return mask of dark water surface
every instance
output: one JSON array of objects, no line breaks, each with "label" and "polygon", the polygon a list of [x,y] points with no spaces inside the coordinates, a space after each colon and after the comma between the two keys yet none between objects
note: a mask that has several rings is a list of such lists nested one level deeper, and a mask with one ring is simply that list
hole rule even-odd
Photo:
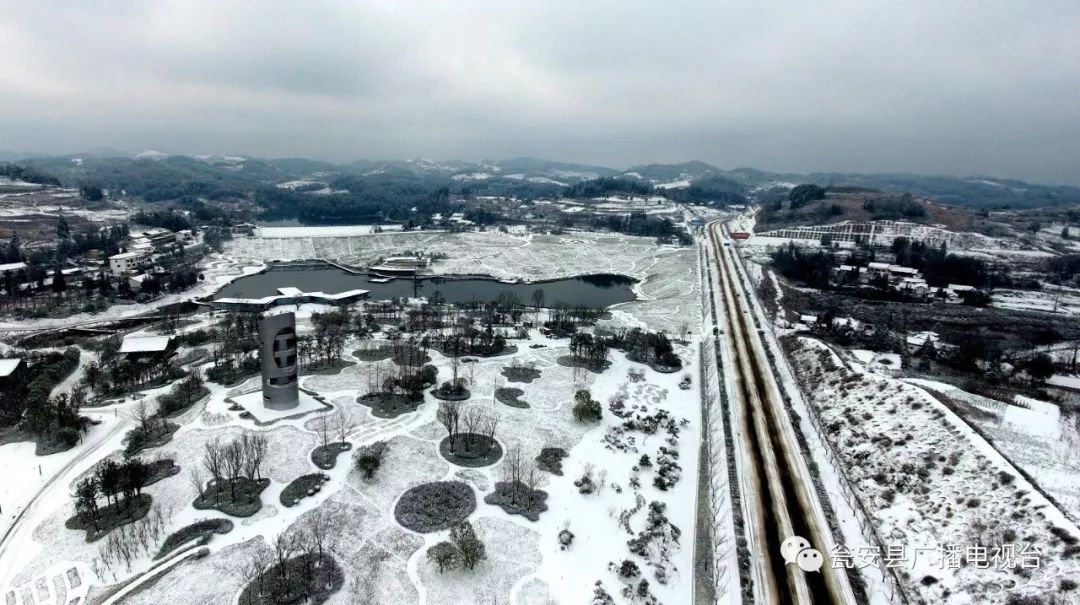
[{"label": "dark water surface", "polygon": [[355,289],[371,290],[370,298],[374,300],[417,295],[431,297],[437,290],[449,303],[463,303],[475,301],[494,301],[504,292],[514,293],[524,304],[531,304],[533,292],[539,289],[544,291],[546,307],[560,301],[571,306],[586,306],[592,308],[603,308],[616,304],[637,300],[630,287],[636,280],[622,275],[593,275],[530,283],[506,284],[490,278],[478,277],[456,278],[429,277],[419,280],[418,288],[415,292],[412,278],[399,278],[386,283],[371,283],[367,275],[356,275],[334,268],[314,269],[290,270],[272,269],[264,273],[240,278],[217,292],[213,298],[259,298],[278,294],[278,288],[294,287],[306,292],[337,293]]}]

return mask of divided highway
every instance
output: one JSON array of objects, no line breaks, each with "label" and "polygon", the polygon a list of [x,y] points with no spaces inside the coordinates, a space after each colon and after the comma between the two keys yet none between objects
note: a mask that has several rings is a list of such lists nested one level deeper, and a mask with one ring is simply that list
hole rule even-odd
[{"label": "divided highway", "polygon": [[827,521],[800,450],[775,376],[765,354],[765,346],[753,320],[755,308],[749,301],[738,270],[733,244],[722,221],[707,224],[706,230],[719,280],[718,288],[711,293],[723,312],[721,345],[727,348],[730,368],[722,368],[732,385],[732,436],[739,453],[750,547],[751,561],[758,588],[755,592],[763,604],[844,604],[855,603],[846,574],[830,568],[827,563],[819,572],[804,572],[795,565],[787,565],[781,554],[781,545],[787,537],[799,536],[808,540],[812,547],[824,554],[834,544]]}]

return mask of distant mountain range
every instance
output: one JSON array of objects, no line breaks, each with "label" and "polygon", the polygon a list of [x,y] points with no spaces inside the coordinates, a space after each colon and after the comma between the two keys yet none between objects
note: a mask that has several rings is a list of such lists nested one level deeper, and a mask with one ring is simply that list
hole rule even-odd
[{"label": "distant mountain range", "polygon": [[624,170],[526,157],[476,162],[426,160],[359,160],[345,164],[302,158],[262,159],[243,156],[182,156],[153,151],[130,154],[107,148],[74,155],[48,156],[0,152],[0,161],[15,163],[58,177],[65,185],[94,184],[144,197],[148,201],[168,200],[181,195],[209,196],[243,194],[259,187],[278,186],[309,193],[345,190],[355,193],[369,182],[407,187],[410,182],[422,187],[485,195],[513,195],[530,198],[596,191],[597,187],[571,188],[585,181],[603,179],[601,192],[641,192],[643,188],[682,201],[734,203],[741,198],[752,201],[759,192],[774,188],[788,188],[801,183],[867,188],[892,193],[908,192],[943,203],[977,209],[1022,208],[1080,204],[1080,187],[1053,186],[989,177],[928,176],[899,173],[862,174],[844,173],[777,173],[748,168],[722,169],[700,161],[632,166]]}]

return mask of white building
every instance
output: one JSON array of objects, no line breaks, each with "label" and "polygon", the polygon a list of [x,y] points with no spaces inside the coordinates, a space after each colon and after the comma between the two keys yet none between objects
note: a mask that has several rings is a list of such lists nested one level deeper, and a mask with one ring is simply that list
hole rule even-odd
[{"label": "white building", "polygon": [[109,258],[110,271],[115,275],[123,275],[133,271],[138,267],[142,260],[143,256],[136,252],[127,252],[115,255]]}]

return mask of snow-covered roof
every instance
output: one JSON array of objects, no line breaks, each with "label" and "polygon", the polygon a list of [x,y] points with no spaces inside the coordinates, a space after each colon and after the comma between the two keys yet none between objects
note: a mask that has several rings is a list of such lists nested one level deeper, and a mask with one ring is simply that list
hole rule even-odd
[{"label": "snow-covered roof", "polygon": [[857,268],[851,265],[841,264],[838,268],[839,271],[852,271],[856,269]]},{"label": "snow-covered roof", "polygon": [[909,274],[917,274],[918,270],[913,268],[897,265],[890,265],[888,268],[890,272],[896,273]]},{"label": "snow-covered roof", "polygon": [[141,255],[135,252],[126,252],[111,256],[109,260],[116,260],[131,259],[140,257]]},{"label": "snow-covered roof", "polygon": [[817,323],[817,316],[813,315],[800,315],[800,321],[804,323]]},{"label": "snow-covered roof", "polygon": [[119,353],[164,352],[168,347],[171,339],[169,336],[126,336],[123,340]]},{"label": "snow-covered roof", "polygon": [[280,300],[286,299],[291,302],[302,298],[302,302],[334,304],[341,301],[360,297],[371,292],[365,289],[355,289],[342,292],[329,294],[322,292],[304,292],[294,287],[277,288],[280,294],[267,296],[259,298],[225,298],[215,299],[215,303],[230,305],[269,306]]},{"label": "snow-covered roof", "polygon": [[141,284],[147,279],[152,277],[148,274],[142,274],[129,277],[129,281],[134,281]]},{"label": "snow-covered roof", "polygon": [[882,270],[888,270],[890,266],[888,263],[876,262],[869,262],[867,267],[871,269]]},{"label": "snow-covered roof", "polygon": [[971,291],[976,289],[974,286],[958,284],[949,284],[948,289],[955,292],[967,291]]},{"label": "snow-covered roof", "polygon": [[26,263],[22,262],[18,262],[14,263],[0,264],[0,273],[8,271],[17,271],[26,268]]},{"label": "snow-covered roof", "polygon": [[11,359],[0,359],[0,377],[7,377],[11,375],[22,362],[22,358],[13,358]]}]

